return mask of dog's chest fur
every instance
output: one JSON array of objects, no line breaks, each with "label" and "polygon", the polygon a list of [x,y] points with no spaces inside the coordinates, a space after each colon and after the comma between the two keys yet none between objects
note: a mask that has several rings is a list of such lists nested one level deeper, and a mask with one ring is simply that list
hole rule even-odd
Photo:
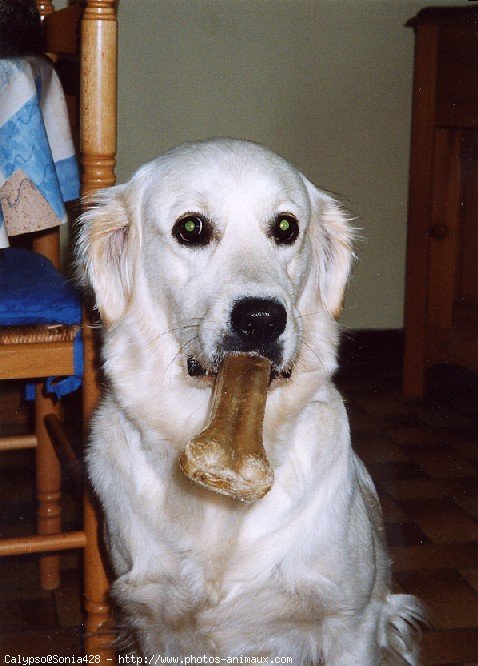
[{"label": "dog's chest fur", "polygon": [[[247,526],[240,520],[225,520],[213,509],[205,512],[202,518],[196,517],[196,531],[191,535],[191,526],[171,523],[163,513],[163,528],[148,538],[149,558],[143,571],[137,570],[137,575],[120,577],[115,585],[118,601],[136,618],[149,616],[157,629],[148,648],[152,653],[230,655],[237,654],[269,655],[280,653],[288,643],[294,644],[294,654],[307,651],[307,645],[317,645],[325,604],[331,613],[340,607],[342,597],[334,587],[335,583],[319,573],[321,566],[308,569],[297,561],[301,553],[283,552],[276,540],[287,538],[287,533],[247,537]],[[141,603],[136,605],[136,593],[140,589]],[[223,527],[212,532],[210,526],[219,524]],[[145,543],[139,536],[139,543]]]},{"label": "dog's chest fur", "polygon": [[[271,654],[290,642],[316,645],[321,616],[339,609],[344,600],[344,591],[340,589],[340,557],[334,551],[334,561],[328,561],[329,541],[336,538],[321,526],[334,524],[322,508],[320,517],[310,502],[303,504],[287,490],[294,486],[294,476],[301,473],[300,421],[288,445],[293,467],[285,460],[276,474],[276,482],[268,496],[255,505],[245,505],[196,487],[179,472],[175,451],[162,447],[144,446],[140,433],[124,418],[116,416],[114,432],[111,431],[110,406],[106,403],[96,416],[96,430],[102,430],[102,422],[108,425],[108,437],[98,437],[94,455],[90,455],[90,469],[100,495],[116,498],[109,508],[109,537],[112,560],[119,578],[114,585],[114,593],[121,606],[131,615],[133,624],[140,618],[149,618],[160,630],[155,632],[149,649],[174,654],[195,654],[197,650],[212,654],[258,654],[265,650]],[[335,408],[330,411],[332,423],[326,423],[329,407],[317,407],[323,415],[322,434],[329,437],[335,418]],[[337,492],[324,483],[323,490],[317,489],[317,506],[328,506],[325,494]],[[113,490],[112,484],[119,475],[123,480],[122,488]],[[130,468],[131,446],[135,449],[136,467]]]}]

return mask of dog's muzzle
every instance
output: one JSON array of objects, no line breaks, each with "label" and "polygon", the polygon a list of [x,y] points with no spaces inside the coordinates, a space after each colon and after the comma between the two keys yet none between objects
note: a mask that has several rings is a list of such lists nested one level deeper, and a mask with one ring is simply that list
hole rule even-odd
[{"label": "dog's muzzle", "polygon": [[[278,300],[247,297],[236,301],[232,307],[229,326],[218,351],[217,360],[220,362],[226,353],[248,353],[260,355],[272,361],[273,367],[271,378],[278,376],[290,377],[290,370],[284,370],[278,372],[276,368],[280,367],[282,362],[283,345],[279,338],[285,330],[287,322],[287,313],[285,308]],[[188,375],[197,376],[207,374],[201,363],[194,358],[188,357]]]}]

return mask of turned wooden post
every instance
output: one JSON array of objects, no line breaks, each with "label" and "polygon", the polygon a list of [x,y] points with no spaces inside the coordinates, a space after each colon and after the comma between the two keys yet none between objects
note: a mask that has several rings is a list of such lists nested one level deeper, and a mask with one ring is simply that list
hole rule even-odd
[{"label": "turned wooden post", "polygon": [[82,21],[80,116],[82,120],[80,135],[80,148],[83,170],[82,193],[88,194],[100,188],[115,185],[117,118],[116,107],[117,85],[117,26],[114,0],[89,0],[86,4]]},{"label": "turned wooden post", "polygon": [[[85,5],[81,29],[80,130],[80,160],[82,168],[82,195],[88,195],[101,188],[115,184],[117,104],[117,24],[114,0],[88,0]],[[111,665],[114,658],[114,652],[111,646],[113,640],[108,593],[109,585],[100,554],[99,520],[89,489],[85,489],[84,526],[87,538],[85,553],[85,601],[86,617],[85,654],[101,655],[101,663]],[[84,326],[84,396],[84,417],[87,424],[98,397],[97,369],[93,331],[85,317]]]},{"label": "turned wooden post", "polygon": [[[59,533],[61,529],[61,468],[43,421],[45,416],[50,413],[57,414],[59,409],[57,403],[50,397],[45,395],[43,383],[39,383],[36,388],[35,409],[35,418],[37,442],[36,457],[37,532],[44,535]],[[50,259],[58,269],[60,262],[59,228],[53,228],[34,234],[32,249]],[[45,590],[57,589],[60,584],[60,555],[54,553],[40,556],[40,585]],[[53,0],[36,0],[36,7],[42,20],[54,11]]]},{"label": "turned wooden post", "polygon": [[[45,426],[44,419],[47,414],[59,414],[59,406],[55,399],[44,394],[44,386],[42,382],[36,385],[35,417],[36,433],[37,440],[36,459],[37,528],[37,534],[44,535],[61,533],[61,468],[50,438]],[[56,553],[40,555],[40,585],[45,590],[53,590],[58,588],[60,584],[60,556]]]}]

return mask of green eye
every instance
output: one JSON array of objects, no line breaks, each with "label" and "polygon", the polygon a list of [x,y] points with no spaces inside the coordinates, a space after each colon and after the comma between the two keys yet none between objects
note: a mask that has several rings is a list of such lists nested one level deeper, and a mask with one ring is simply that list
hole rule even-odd
[{"label": "green eye", "polygon": [[192,220],[188,220],[184,222],[183,226],[184,230],[190,233],[196,230],[196,225],[197,225],[196,221]]},{"label": "green eye", "polygon": [[289,214],[280,214],[275,219],[272,225],[271,234],[277,244],[292,244],[296,239],[299,234],[299,226],[295,217]]},{"label": "green eye", "polygon": [[175,224],[172,230],[172,234],[180,244],[197,245],[204,245],[208,244],[212,236],[212,230],[210,224],[200,216],[195,214],[188,214],[178,219]]}]

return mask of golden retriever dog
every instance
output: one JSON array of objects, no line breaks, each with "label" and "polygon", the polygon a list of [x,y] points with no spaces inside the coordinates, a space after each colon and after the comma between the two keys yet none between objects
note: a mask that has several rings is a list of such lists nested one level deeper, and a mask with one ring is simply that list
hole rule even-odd
[{"label": "golden retriever dog", "polygon": [[[420,606],[412,596],[391,593],[389,561],[384,540],[381,511],[372,480],[351,447],[347,415],[342,398],[330,380],[336,368],[337,318],[350,268],[352,229],[339,205],[283,159],[255,143],[221,138],[177,147],[139,169],[130,182],[99,192],[81,220],[78,259],[87,284],[93,289],[104,328],[103,361],[107,386],[93,420],[87,460],[90,479],[104,509],[107,545],[115,577],[111,593],[124,614],[124,623],[143,657],[181,657],[184,663],[276,663],[374,666],[381,664],[418,664],[414,630],[421,617]],[[208,491],[186,478],[177,461],[182,448],[206,425],[216,371],[226,353],[258,354],[271,360],[272,370],[263,425],[264,447],[276,478],[269,493],[254,503],[245,503]]]}]

